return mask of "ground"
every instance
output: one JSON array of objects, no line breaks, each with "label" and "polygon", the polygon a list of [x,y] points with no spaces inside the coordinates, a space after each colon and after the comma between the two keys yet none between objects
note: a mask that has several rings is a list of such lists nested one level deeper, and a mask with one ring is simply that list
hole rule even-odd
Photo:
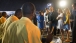
[{"label": "ground", "polygon": [[[61,39],[61,35],[59,34],[55,35],[57,36],[53,36],[53,41],[55,42],[59,36],[60,40]],[[64,34],[64,41],[61,42],[64,43],[71,43],[69,42],[65,42],[66,38],[66,31]],[[47,34],[48,35],[45,31],[44,35],[41,36],[44,38],[46,38]],[[72,36],[71,38],[72,34],[71,36],[71,30],[70,32],[70,40],[72,40]],[[45,41],[45,39],[42,40]],[[42,42],[45,43],[47,42]]]}]

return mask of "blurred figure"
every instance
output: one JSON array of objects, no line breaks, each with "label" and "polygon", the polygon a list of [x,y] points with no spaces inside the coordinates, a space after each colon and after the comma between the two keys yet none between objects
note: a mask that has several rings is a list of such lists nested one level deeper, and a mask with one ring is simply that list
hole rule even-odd
[{"label": "blurred figure", "polygon": [[64,39],[64,37],[63,34],[64,36],[63,31],[63,13],[62,9],[58,9],[59,14],[57,18],[58,22],[58,24],[57,28],[60,29],[61,34],[62,38],[63,41]]},{"label": "blurred figure", "polygon": [[38,21],[38,27],[40,28],[41,32],[41,34],[43,34],[44,24],[44,18],[43,13],[44,15],[43,11],[38,12],[40,13],[40,14],[37,19]]},{"label": "blurred figure", "polygon": [[15,14],[9,17],[4,23],[4,27],[5,31],[6,31],[9,25],[13,22],[18,20],[22,17],[22,13],[21,9],[17,9],[15,12]]},{"label": "blurred figure", "polygon": [[71,14],[69,9],[67,7],[65,10],[65,16],[66,20],[64,22],[64,26],[65,30],[67,33],[67,39],[64,41],[69,42],[70,42],[69,36],[70,38],[69,34],[70,35],[69,31],[70,27],[70,16]]},{"label": "blurred figure", "polygon": [[57,18],[58,13],[54,11],[54,9],[51,5],[50,7],[49,11],[50,9],[50,14],[48,15],[49,27],[50,30],[52,34],[53,32],[55,36],[56,34],[56,29],[57,21],[56,16]]},{"label": "blurred figure", "polygon": [[7,16],[6,12],[2,12],[2,15],[0,19],[0,43],[1,43],[3,34],[4,34],[4,30],[3,25],[6,20]]},{"label": "blurred figure", "polygon": [[30,3],[27,3],[23,4],[22,9],[23,17],[19,20],[12,23],[8,28],[5,34],[4,35],[2,42],[3,43],[41,43],[40,35],[41,37],[40,31],[38,27],[34,25],[32,21],[35,14],[35,10],[36,12],[35,8],[34,4],[33,4],[29,2]]},{"label": "blurred figure", "polygon": [[71,10],[73,10],[72,13],[74,19],[71,21],[74,21],[72,31],[72,42],[70,43],[76,43],[76,4],[75,2],[72,6],[73,9]]},{"label": "blurred figure", "polygon": [[[22,14],[21,9],[17,9],[15,13],[16,14],[11,16],[4,22],[3,27],[3,34],[4,34],[8,27],[11,23],[18,20],[18,18],[19,18],[21,17],[18,17],[22,15],[21,12]],[[19,15],[19,16],[18,16],[18,15]]]},{"label": "blurred figure", "polygon": [[2,12],[2,17],[0,19],[0,24],[4,23],[6,20],[7,16],[6,12]]},{"label": "blurred figure", "polygon": [[[57,25],[57,34],[60,34],[60,27],[59,29]],[[60,9],[57,10],[58,15],[60,15]],[[55,19],[60,20],[58,18]],[[58,26],[58,23],[57,24]]]},{"label": "blurred figure", "polygon": [[49,26],[48,20],[48,16],[50,13],[48,8],[44,9],[46,10],[44,14],[44,19],[45,25],[45,29],[47,29],[47,32],[49,27],[48,24]]}]

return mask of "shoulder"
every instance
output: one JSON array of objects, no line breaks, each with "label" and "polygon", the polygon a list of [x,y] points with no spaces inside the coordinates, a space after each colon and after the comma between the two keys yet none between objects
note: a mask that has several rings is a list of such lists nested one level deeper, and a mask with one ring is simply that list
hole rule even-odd
[{"label": "shoulder", "polygon": [[15,16],[12,16],[12,19],[19,19]]},{"label": "shoulder", "polygon": [[6,18],[5,17],[1,17],[2,20],[6,20]]}]

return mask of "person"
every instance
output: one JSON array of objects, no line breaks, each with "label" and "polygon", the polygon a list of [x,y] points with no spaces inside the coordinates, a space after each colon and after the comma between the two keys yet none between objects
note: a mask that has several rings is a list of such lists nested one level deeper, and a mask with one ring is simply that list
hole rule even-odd
[{"label": "person", "polygon": [[58,20],[58,24],[57,28],[60,29],[61,34],[62,38],[62,40],[64,40],[63,31],[63,13],[62,9],[58,9],[59,14],[56,19]]},{"label": "person", "polygon": [[4,31],[6,31],[9,25],[13,22],[18,20],[22,17],[22,13],[21,9],[17,9],[15,12],[15,14],[9,17],[4,23],[3,28],[4,26]]},{"label": "person", "polygon": [[75,32],[76,28],[76,4],[75,2],[72,6],[73,10],[72,12],[73,16],[74,19],[71,21],[75,21],[73,23],[72,34],[72,42],[69,43],[76,43],[76,30]]},{"label": "person", "polygon": [[70,34],[69,35],[70,23],[70,16],[71,14],[69,8],[66,8],[65,11],[65,18],[66,18],[64,22],[64,27],[67,33],[67,39],[64,41],[69,42],[70,42],[69,36]]},{"label": "person", "polygon": [[26,3],[22,5],[22,10],[23,16],[20,20],[16,21],[11,24],[10,25],[4,35],[2,41],[2,43],[41,43],[41,41],[40,36],[41,36],[39,28],[35,25],[34,25],[32,21],[35,14],[36,9],[35,8],[34,4],[30,2],[26,2]]},{"label": "person", "polygon": [[41,32],[41,34],[43,34],[44,24],[44,18],[43,13],[44,15],[43,11],[38,12],[40,13],[40,14],[37,19],[38,21],[38,27],[40,28]]},{"label": "person", "polygon": [[57,19],[56,18],[58,14],[56,13],[58,12],[55,12],[53,7],[51,5],[50,7],[49,11],[50,9],[50,14],[48,16],[49,28],[52,34],[53,32],[54,34],[55,35],[56,35],[56,31]]},{"label": "person", "polygon": [[[57,34],[60,34],[60,28],[58,28],[58,24],[60,23],[57,23]],[[59,16],[62,11],[60,8],[57,10],[58,16]],[[58,18],[55,19],[60,20]]]},{"label": "person", "polygon": [[47,31],[48,33],[49,28],[48,17],[48,16],[50,13],[48,8],[44,9],[47,11],[44,13],[44,16],[45,28]]},{"label": "person", "polygon": [[20,9],[18,9],[16,10],[14,15],[19,19],[21,19],[22,15],[22,10]]},{"label": "person", "polygon": [[0,24],[1,24],[5,22],[7,17],[7,13],[6,12],[2,12],[2,17],[0,19]]},{"label": "person", "polygon": [[3,34],[4,34],[4,32],[3,29],[4,31],[3,25],[6,20],[7,15],[6,12],[2,12],[2,17],[0,19],[0,43],[1,43]]}]

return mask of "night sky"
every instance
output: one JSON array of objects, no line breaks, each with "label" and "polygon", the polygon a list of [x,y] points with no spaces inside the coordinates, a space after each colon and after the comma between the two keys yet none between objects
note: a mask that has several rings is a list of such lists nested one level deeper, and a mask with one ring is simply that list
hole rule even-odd
[{"label": "night sky", "polygon": [[[37,12],[38,11],[42,10],[47,7],[47,3],[52,3],[56,9],[57,5],[58,7],[57,2],[58,1],[60,0],[0,0],[0,11],[14,11],[19,8],[21,8],[22,4],[24,4],[26,2],[31,2],[35,4]],[[72,1],[76,2],[75,0],[68,0],[70,4]]]}]

